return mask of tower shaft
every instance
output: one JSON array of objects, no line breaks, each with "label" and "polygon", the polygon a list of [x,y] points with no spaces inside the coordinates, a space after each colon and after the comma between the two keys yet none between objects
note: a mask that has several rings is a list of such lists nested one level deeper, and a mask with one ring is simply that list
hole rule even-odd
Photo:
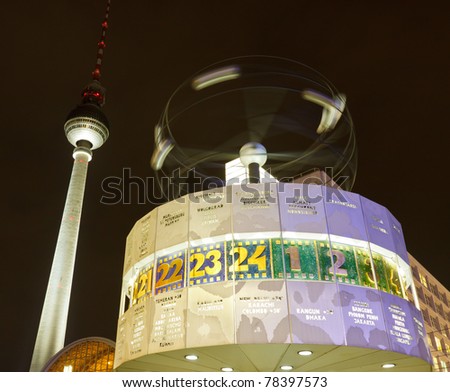
[{"label": "tower shaft", "polygon": [[64,209],[42,312],[31,363],[30,371],[41,371],[50,358],[64,347],[72,282],[83,200],[87,174],[88,164],[92,157],[91,151],[102,146],[109,136],[109,126],[108,121],[101,108],[105,101],[105,90],[100,83],[100,70],[103,54],[111,0],[107,0],[105,19],[102,24],[102,34],[98,47],[96,67],[92,75],[93,80],[82,92],[82,102],[70,112],[64,125],[64,132],[69,142],[76,147],[73,153],[74,162]]},{"label": "tower shaft", "polygon": [[41,371],[50,358],[64,347],[65,336],[76,252],[81,215],[88,165],[92,155],[90,149],[83,147],[78,147],[73,151],[74,162],[64,209],[49,279],[31,364],[30,371]]}]

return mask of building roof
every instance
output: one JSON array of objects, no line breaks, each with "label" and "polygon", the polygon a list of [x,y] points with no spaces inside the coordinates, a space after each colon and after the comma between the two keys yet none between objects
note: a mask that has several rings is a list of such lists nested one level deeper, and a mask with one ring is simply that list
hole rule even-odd
[{"label": "building roof", "polygon": [[100,337],[88,337],[76,341],[70,344],[65,347],[52,357],[44,367],[42,371],[47,372],[108,372],[113,370],[115,347],[115,343],[108,339]]}]

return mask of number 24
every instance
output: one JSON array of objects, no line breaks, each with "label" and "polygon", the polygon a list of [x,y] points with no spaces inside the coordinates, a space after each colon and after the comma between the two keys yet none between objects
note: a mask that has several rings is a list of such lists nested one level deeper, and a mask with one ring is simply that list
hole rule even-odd
[{"label": "number 24", "polygon": [[[230,271],[241,272],[245,272],[249,270],[249,265],[257,265],[258,271],[266,271],[267,265],[267,257],[264,253],[266,249],[266,245],[258,245],[253,253],[249,257],[247,248],[239,246],[232,249],[230,254],[237,254],[234,264],[231,266]],[[243,263],[247,260],[247,264]]]}]

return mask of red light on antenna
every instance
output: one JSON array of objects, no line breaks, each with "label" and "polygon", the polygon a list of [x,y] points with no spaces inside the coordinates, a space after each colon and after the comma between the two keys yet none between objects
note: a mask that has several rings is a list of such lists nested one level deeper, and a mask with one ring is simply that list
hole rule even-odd
[{"label": "red light on antenna", "polygon": [[106,20],[102,23],[102,27],[106,29],[108,28],[108,22]]},{"label": "red light on antenna", "polygon": [[92,73],[93,78],[98,80],[100,77],[100,71],[97,67]]},{"label": "red light on antenna", "polygon": [[98,47],[100,48],[104,48],[106,47],[106,43],[102,40],[103,41],[98,42]]}]

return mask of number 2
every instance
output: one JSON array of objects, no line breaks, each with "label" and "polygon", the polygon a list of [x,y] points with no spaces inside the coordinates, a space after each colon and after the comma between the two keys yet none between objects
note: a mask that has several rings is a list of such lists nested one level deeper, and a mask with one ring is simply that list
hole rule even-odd
[{"label": "number 2", "polygon": [[205,270],[200,269],[203,265],[205,260],[205,256],[201,253],[197,253],[192,255],[191,254],[190,261],[191,263],[195,261],[197,261],[198,262],[194,263],[194,267],[190,269],[190,278],[197,278],[201,277],[205,275]]},{"label": "number 2", "polygon": [[[341,275],[348,276],[348,271],[344,268],[340,268],[345,262],[345,257],[344,253],[338,250],[331,250],[331,255],[329,250],[327,253],[333,260],[334,262],[334,256],[336,256],[337,260],[335,261],[336,275]],[[333,266],[332,265],[329,269],[329,274],[334,274]]]}]

